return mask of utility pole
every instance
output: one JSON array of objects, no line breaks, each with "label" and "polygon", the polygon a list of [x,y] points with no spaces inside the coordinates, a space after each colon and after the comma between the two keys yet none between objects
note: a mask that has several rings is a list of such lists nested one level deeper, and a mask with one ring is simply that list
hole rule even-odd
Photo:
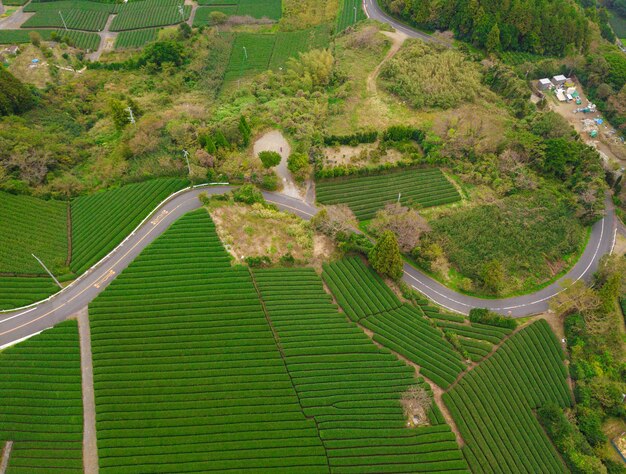
[{"label": "utility pole", "polygon": [[184,14],[184,9],[183,5],[178,5],[178,9],[181,16],[181,20],[184,22],[185,21]]},{"label": "utility pole", "polygon": [[183,154],[185,158],[188,169],[189,174],[191,174],[191,170],[190,165],[188,158],[188,156],[189,154],[187,150],[183,149]]},{"label": "utility pole", "polygon": [[130,116],[129,119],[129,120],[131,124],[135,124],[136,122],[133,113],[132,109],[129,105],[126,110],[128,111]]},{"label": "utility pole", "polygon": [[67,32],[68,28],[65,21],[61,11],[59,10],[58,12],[60,16],[63,23],[64,27]]},{"label": "utility pole", "polygon": [[400,203],[401,196],[401,192],[399,192],[398,196],[397,203]]},{"label": "utility pole", "polygon": [[248,57],[247,48],[244,46],[243,45],[243,50],[246,63],[248,59]]},{"label": "utility pole", "polygon": [[357,21],[357,8],[358,7],[354,6],[354,23],[358,22]]},{"label": "utility pole", "polygon": [[32,254],[31,254],[40,264],[54,281],[60,288],[63,288],[61,284],[59,282],[51,272],[46,266],[36,255]]}]

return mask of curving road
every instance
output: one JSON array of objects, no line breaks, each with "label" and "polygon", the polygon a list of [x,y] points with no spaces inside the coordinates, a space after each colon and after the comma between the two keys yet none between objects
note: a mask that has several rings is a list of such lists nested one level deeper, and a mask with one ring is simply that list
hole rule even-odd
[{"label": "curving road", "polygon": [[[142,250],[159,236],[177,219],[188,212],[201,206],[197,196],[203,192],[210,194],[221,194],[230,190],[231,186],[212,186],[185,190],[172,195],[121,244],[87,272],[63,290],[47,300],[28,308],[12,312],[0,313],[0,349],[39,332],[66,319],[88,305],[119,273],[127,267]],[[404,268],[404,281],[438,304],[452,311],[467,314],[472,307],[483,307],[515,317],[521,317],[547,311],[549,299],[562,290],[559,283],[565,278],[575,280],[589,280],[597,268],[601,257],[611,252],[614,244],[617,222],[611,200],[607,197],[607,212],[605,217],[593,226],[588,244],[579,260],[562,279],[533,294],[503,299],[482,299],[461,294],[452,290],[407,264]],[[414,30],[392,18],[382,11],[375,0],[364,0],[364,7],[369,17],[388,24],[410,36],[428,41],[439,41],[429,35]],[[308,220],[318,211],[315,207],[297,199],[276,193],[263,192],[267,201],[275,204],[283,210],[292,212]]]},{"label": "curving road", "polygon": [[418,31],[392,17],[382,10],[378,4],[377,0],[363,0],[363,7],[367,17],[389,25],[401,32],[412,38],[418,38],[427,42],[437,43],[449,47],[451,46],[447,43],[442,41],[426,33]]},{"label": "curving road", "polygon": [[[165,202],[113,251],[65,289],[45,301],[26,309],[0,314],[0,348],[32,335],[68,318],[82,308],[86,307],[117,275],[129,265],[142,250],[159,236],[177,219],[188,212],[202,206],[197,196],[203,192],[210,194],[221,194],[230,190],[231,186],[213,186],[188,189],[174,194]],[[473,307],[484,307],[516,317],[528,316],[548,309],[548,300],[561,290],[558,281],[534,294],[504,299],[485,300],[457,293],[409,265],[405,265],[404,281],[440,305],[452,311],[466,313]],[[593,226],[589,242],[580,259],[563,278],[588,280],[596,270],[601,257],[612,250],[616,228],[616,220],[611,201],[607,199],[607,215]],[[276,193],[263,192],[267,201],[275,204],[283,210],[288,211],[308,220],[318,211],[315,207],[295,198]]]}]

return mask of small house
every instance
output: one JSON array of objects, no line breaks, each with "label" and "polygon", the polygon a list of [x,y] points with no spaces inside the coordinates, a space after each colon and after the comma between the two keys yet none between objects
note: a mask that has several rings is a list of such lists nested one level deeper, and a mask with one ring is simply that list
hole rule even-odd
[{"label": "small house", "polygon": [[553,77],[552,81],[556,87],[560,87],[560,86],[564,85],[567,80],[567,78],[563,75],[557,75]]},{"label": "small house", "polygon": [[3,49],[2,52],[3,54],[12,55],[17,55],[17,54],[19,51],[19,46],[15,45],[11,45]]},{"label": "small house", "polygon": [[539,90],[546,90],[550,89],[553,85],[549,78],[543,78],[538,81],[538,86]]}]

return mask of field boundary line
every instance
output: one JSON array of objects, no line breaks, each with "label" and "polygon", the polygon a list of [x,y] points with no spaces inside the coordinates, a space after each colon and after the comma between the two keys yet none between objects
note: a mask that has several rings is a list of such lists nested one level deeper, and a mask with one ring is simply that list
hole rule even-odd
[{"label": "field boundary line", "polygon": [[213,183],[205,183],[189,186],[173,193],[167,197],[152,210],[119,244],[106,255],[65,287],[47,298],[24,306],[5,310],[0,310],[0,314],[13,312],[28,309],[39,305],[59,296],[69,288],[74,286],[106,261],[124,245],[144,224],[148,220],[153,217],[155,213],[171,200],[183,193],[200,187],[223,186],[231,185],[230,183],[218,182]]},{"label": "field boundary line", "polygon": [[82,443],[83,465],[85,474],[98,474],[99,468],[97,445],[96,418],[93,366],[91,343],[90,323],[88,313],[88,308],[84,306],[77,314],[80,350],[83,420],[83,439]]},{"label": "field boundary line", "polygon": [[12,452],[13,441],[7,440],[5,443],[1,453],[0,454],[0,474],[5,474],[7,470],[10,458],[11,450]]},{"label": "field boundary line", "polygon": [[321,435],[321,430],[315,417],[305,415],[300,396],[294,382],[290,371],[287,364],[286,359],[279,336],[276,331],[266,306],[261,292],[258,286],[252,270],[248,267],[249,272],[253,286],[256,292],[266,320],[274,339],[282,361],[299,404],[303,415],[305,419],[309,419],[314,422],[320,443],[324,449],[326,459],[329,472],[331,472],[330,462],[327,448]]}]

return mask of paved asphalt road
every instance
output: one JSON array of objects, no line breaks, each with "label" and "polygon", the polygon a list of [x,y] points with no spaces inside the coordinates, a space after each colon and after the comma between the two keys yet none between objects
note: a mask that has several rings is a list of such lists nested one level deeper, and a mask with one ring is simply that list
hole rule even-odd
[{"label": "paved asphalt road", "polygon": [[[33,307],[0,315],[0,347],[7,345],[36,333],[66,319],[92,301],[122,270],[126,268],[143,249],[160,235],[177,219],[188,212],[200,207],[199,194],[203,192],[210,194],[221,194],[232,188],[225,186],[213,186],[187,190],[177,195],[160,207],[137,231],[94,267],[71,285],[45,302]],[[453,291],[412,267],[405,265],[405,281],[437,303],[453,311],[466,313],[473,307],[486,307],[517,318],[547,310],[549,298],[561,290],[557,282],[534,294],[511,298],[487,300],[466,296]],[[581,258],[564,278],[579,279],[589,279],[597,267],[601,256],[611,251],[615,237],[616,219],[611,203],[607,199],[608,215],[593,226],[589,242]],[[264,193],[266,199],[286,211],[292,212],[305,219],[310,219],[316,212],[316,208],[302,201],[276,193]]]},{"label": "paved asphalt road", "polygon": [[390,25],[397,30],[402,32],[412,38],[418,38],[428,42],[438,43],[443,45],[449,47],[450,45],[437,39],[429,34],[417,31],[393,18],[383,11],[379,6],[377,0],[363,0],[363,6],[367,17]]},{"label": "paved asphalt road", "polygon": [[[36,333],[66,319],[89,303],[150,243],[166,230],[170,224],[186,213],[201,206],[197,197],[201,192],[220,194],[230,189],[226,185],[207,188],[195,188],[179,194],[164,205],[119,247],[66,289],[44,302],[29,309],[0,314],[0,348]],[[534,294],[504,299],[485,300],[460,294],[442,285],[413,267],[406,265],[403,280],[440,305],[450,310],[466,314],[473,307],[484,307],[516,317],[522,317],[544,311],[548,308],[548,300],[562,289],[558,281]],[[607,199],[607,215],[593,226],[589,242],[581,258],[564,278],[589,280],[596,269],[601,257],[612,250],[616,229],[616,220],[611,201]],[[391,18],[380,10],[375,0],[364,0],[364,6],[369,17],[388,24],[412,37],[432,41],[437,41],[427,34],[415,31]],[[293,198],[274,193],[264,193],[267,200],[276,204],[283,210],[290,211],[309,220],[316,212],[315,207]]]}]

